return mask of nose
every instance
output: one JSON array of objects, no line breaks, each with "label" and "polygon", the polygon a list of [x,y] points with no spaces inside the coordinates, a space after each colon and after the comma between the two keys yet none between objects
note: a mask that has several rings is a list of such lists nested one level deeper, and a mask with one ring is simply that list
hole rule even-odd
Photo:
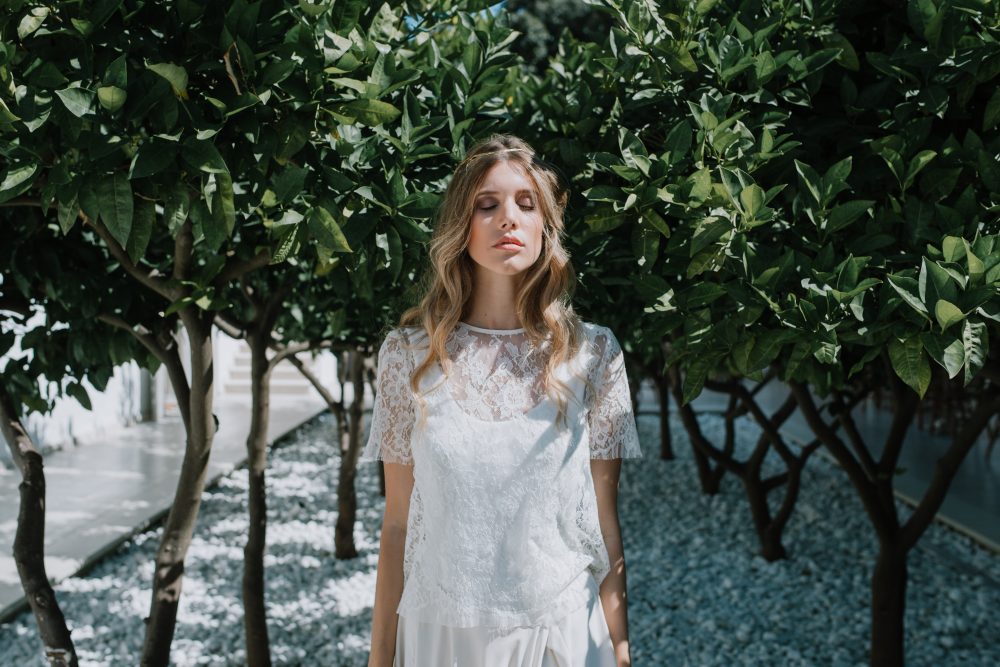
[{"label": "nose", "polygon": [[499,208],[501,209],[502,215],[500,222],[501,228],[505,229],[512,225],[517,224],[517,216],[519,212],[519,208],[516,202],[511,199],[505,199]]}]

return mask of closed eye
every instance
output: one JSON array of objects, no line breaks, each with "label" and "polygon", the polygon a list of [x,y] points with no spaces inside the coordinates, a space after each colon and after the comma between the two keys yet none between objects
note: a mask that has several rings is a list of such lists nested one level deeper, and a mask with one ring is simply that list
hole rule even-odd
[{"label": "closed eye", "polygon": [[[487,206],[481,206],[479,210],[488,211],[495,209],[498,206],[495,204]],[[535,209],[535,206],[525,205],[519,205],[523,210],[530,211]]]}]

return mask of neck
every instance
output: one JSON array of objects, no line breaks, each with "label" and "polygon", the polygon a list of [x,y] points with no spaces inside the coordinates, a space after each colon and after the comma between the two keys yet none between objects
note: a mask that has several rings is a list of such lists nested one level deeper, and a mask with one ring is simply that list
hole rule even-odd
[{"label": "neck", "polygon": [[462,319],[469,324],[483,328],[500,329],[514,329],[523,327],[514,308],[521,278],[517,275],[502,275],[478,267],[476,274],[474,291]]}]

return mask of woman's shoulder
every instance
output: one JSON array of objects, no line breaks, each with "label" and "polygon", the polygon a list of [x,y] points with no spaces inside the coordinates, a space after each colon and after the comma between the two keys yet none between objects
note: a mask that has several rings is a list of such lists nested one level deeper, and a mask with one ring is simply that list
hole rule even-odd
[{"label": "woman's shoulder", "polygon": [[607,326],[595,322],[580,320],[581,329],[586,337],[589,341],[603,346],[606,340],[614,337],[612,330]]}]

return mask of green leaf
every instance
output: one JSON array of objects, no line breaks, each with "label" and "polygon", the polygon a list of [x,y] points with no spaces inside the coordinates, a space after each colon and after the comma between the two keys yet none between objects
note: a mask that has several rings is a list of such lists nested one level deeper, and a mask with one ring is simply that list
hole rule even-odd
[{"label": "green leaf", "polygon": [[401,111],[390,103],[373,99],[357,99],[334,106],[330,111],[343,117],[354,120],[346,124],[352,124],[355,120],[372,127],[387,124],[393,122],[401,115]]},{"label": "green leaf", "polygon": [[748,217],[754,218],[764,205],[764,193],[762,189],[754,183],[742,189],[740,196],[740,200]]},{"label": "green leaf", "polygon": [[706,167],[701,169],[697,172],[689,179],[692,185],[690,192],[690,197],[692,201],[700,203],[707,199],[711,193],[712,183],[711,174],[708,168]]},{"label": "green leaf", "polygon": [[133,263],[138,263],[144,255],[151,237],[156,215],[154,203],[140,198],[136,203],[131,232],[125,249]]},{"label": "green leaf", "polygon": [[122,89],[127,88],[127,76],[126,59],[125,55],[121,55],[109,64],[104,73],[103,80],[106,86],[116,87]]},{"label": "green leaf", "polygon": [[820,191],[821,178],[817,172],[810,166],[796,159],[794,162],[796,170],[800,177],[806,189],[813,198],[816,205],[823,205],[823,198]]},{"label": "green leaf", "polygon": [[948,374],[949,378],[954,378],[962,370],[965,360],[964,346],[961,338],[955,338],[929,332],[923,332],[920,336],[924,348],[936,362],[944,368]]},{"label": "green leaf", "polygon": [[197,139],[190,137],[183,141],[182,158],[194,168],[206,173],[228,173],[228,168],[222,156],[212,142]]},{"label": "green leaf", "polygon": [[60,99],[67,110],[76,117],[81,117],[91,112],[91,108],[94,100],[94,93],[88,89],[80,88],[67,88],[54,91]]},{"label": "green leaf", "polygon": [[889,356],[895,373],[922,398],[930,384],[931,374],[930,366],[923,349],[921,341],[917,336],[903,340],[893,339],[889,345]]},{"label": "green leaf", "polygon": [[629,167],[638,169],[643,175],[648,177],[651,164],[647,152],[640,139],[633,133],[623,127],[619,129],[619,146],[626,165]]},{"label": "green leaf", "polygon": [[133,222],[133,199],[131,186],[126,176],[117,172],[109,176],[103,178],[98,182],[96,193],[100,219],[113,237],[123,248],[127,246]]},{"label": "green leaf", "polygon": [[958,307],[946,300],[940,298],[935,305],[935,316],[943,331],[955,323],[963,319],[965,315]]},{"label": "green leaf", "polygon": [[146,64],[147,69],[151,70],[165,79],[169,82],[175,95],[182,99],[188,99],[187,87],[188,81],[188,74],[184,68],[172,63],[165,62],[165,63]]},{"label": "green leaf", "polygon": [[682,386],[682,405],[686,405],[701,393],[708,375],[714,368],[718,360],[714,356],[708,355],[699,355],[694,357],[685,370]]},{"label": "green leaf", "polygon": [[25,164],[10,169],[6,174],[2,182],[0,182],[0,202],[6,201],[20,194],[29,189],[34,182],[32,179],[39,170],[39,165],[35,164]]},{"label": "green leaf", "polygon": [[306,178],[309,172],[307,168],[289,164],[274,178],[274,191],[278,202],[285,203],[290,202],[303,191]]},{"label": "green leaf", "polygon": [[164,203],[164,219],[171,236],[176,236],[177,232],[187,219],[189,212],[190,202],[183,184],[178,183],[170,190]]},{"label": "green leaf", "polygon": [[631,213],[621,212],[616,212],[610,209],[606,209],[586,216],[584,219],[585,224],[589,227],[592,233],[600,233],[607,232],[620,226],[632,217]]},{"label": "green leaf", "polygon": [[66,388],[66,393],[77,400],[85,409],[92,410],[92,404],[85,387],[75,381],[71,381]]},{"label": "green leaf", "polygon": [[310,232],[319,243],[331,250],[338,252],[353,252],[348,243],[340,227],[329,212],[323,207],[317,206],[311,208],[307,216],[307,220]]},{"label": "green leaf", "polygon": [[708,14],[718,1],[719,0],[698,0],[695,6],[694,10],[697,14],[702,15]]},{"label": "green leaf", "polygon": [[987,328],[985,323],[966,320],[962,333],[965,361],[964,367],[965,371],[963,385],[967,386],[984,365],[988,355],[989,341]]},{"label": "green leaf", "polygon": [[157,139],[153,139],[142,144],[134,156],[130,166],[129,178],[133,179],[151,176],[161,172],[174,161],[176,153],[176,145]]},{"label": "green leaf", "polygon": [[965,246],[963,238],[952,236],[945,236],[942,242],[942,251],[945,261],[950,262],[957,262],[959,258],[965,255]]},{"label": "green leaf", "polygon": [[827,224],[827,232],[833,232],[838,231],[852,224],[876,203],[872,200],[853,200],[836,206],[830,211]]},{"label": "green leaf", "polygon": [[938,155],[934,150],[922,150],[911,160],[907,170],[906,176],[904,180],[902,189],[905,191],[911,186],[917,174]]},{"label": "green leaf", "polygon": [[971,285],[982,285],[984,282],[986,268],[984,262],[975,254],[969,244],[963,239],[968,269],[968,274]]},{"label": "green leaf", "polygon": [[659,213],[652,209],[647,209],[643,211],[643,219],[661,233],[665,238],[669,238],[671,233],[669,225]]},{"label": "green leaf", "polygon": [[78,218],[79,207],[75,196],[71,202],[67,202],[59,201],[57,207],[57,216],[61,230],[64,236],[69,233]]},{"label": "green leaf", "polygon": [[669,156],[662,156],[672,165],[676,164],[687,156],[691,146],[692,140],[692,130],[688,121],[682,120],[673,127],[667,136],[664,142],[664,146],[669,152]]},{"label": "green leaf", "polygon": [[19,39],[23,40],[29,36],[39,28],[47,17],[50,11],[48,7],[33,7],[21,20],[18,25],[17,34]]},{"label": "green leaf", "polygon": [[231,236],[235,228],[236,217],[233,181],[228,173],[215,174],[216,190],[213,196],[212,212],[215,220],[221,222],[226,232],[227,238]]}]

